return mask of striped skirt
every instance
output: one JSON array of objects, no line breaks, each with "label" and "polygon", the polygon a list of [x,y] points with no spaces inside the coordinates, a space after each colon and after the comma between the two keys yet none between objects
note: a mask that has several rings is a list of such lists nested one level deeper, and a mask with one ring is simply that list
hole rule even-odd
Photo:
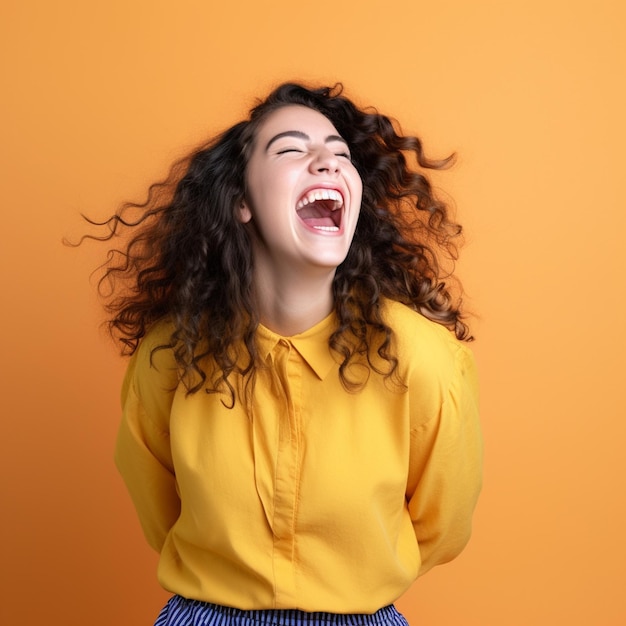
[{"label": "striped skirt", "polygon": [[241,610],[200,601],[186,599],[180,596],[173,596],[159,614],[154,626],[408,626],[406,619],[391,605],[383,608],[372,614],[340,614],[320,612],[307,612],[296,610]]}]

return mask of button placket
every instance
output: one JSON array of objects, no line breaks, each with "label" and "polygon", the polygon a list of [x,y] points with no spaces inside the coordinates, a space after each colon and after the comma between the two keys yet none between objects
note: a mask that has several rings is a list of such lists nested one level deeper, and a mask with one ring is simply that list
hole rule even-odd
[{"label": "button placket", "polygon": [[295,399],[300,396],[302,359],[287,340],[281,340],[276,347],[274,373],[282,389],[282,396],[278,404],[285,409],[279,412],[279,438],[276,462],[273,529],[274,533],[274,551],[276,579],[278,583],[276,592],[281,602],[286,602],[295,597],[295,529],[297,510],[297,497],[299,485],[300,461],[301,449],[300,412]]}]

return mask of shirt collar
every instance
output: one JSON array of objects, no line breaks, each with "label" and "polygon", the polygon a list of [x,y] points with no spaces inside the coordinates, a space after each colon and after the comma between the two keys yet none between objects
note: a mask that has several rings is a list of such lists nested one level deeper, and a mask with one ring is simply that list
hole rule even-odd
[{"label": "shirt collar", "polygon": [[285,337],[273,332],[261,324],[257,330],[260,352],[264,361],[280,342],[287,343],[295,348],[319,378],[323,380],[337,362],[332,352],[328,342],[331,335],[337,327],[336,315],[332,313],[309,329],[296,335]]}]

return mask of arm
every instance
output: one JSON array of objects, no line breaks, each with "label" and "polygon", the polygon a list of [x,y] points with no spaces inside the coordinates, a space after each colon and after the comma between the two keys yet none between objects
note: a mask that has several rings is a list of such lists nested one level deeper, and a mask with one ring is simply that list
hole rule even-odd
[{"label": "arm", "polygon": [[152,364],[150,357],[151,350],[159,342],[150,341],[145,338],[130,363],[122,389],[123,416],[118,434],[115,453],[115,462],[124,480],[138,514],[147,541],[155,550],[160,551],[167,535],[180,513],[180,501],[178,495],[169,439],[169,416],[177,381],[176,370],[166,350],[155,352]]},{"label": "arm", "polygon": [[478,384],[475,364],[471,353],[464,347],[460,347],[454,359],[454,371],[446,389],[442,390],[439,409],[433,416],[412,431],[408,506],[418,542],[422,561],[420,576],[436,565],[452,560],[463,550],[470,537],[472,516],[482,484],[482,440],[478,416]]}]

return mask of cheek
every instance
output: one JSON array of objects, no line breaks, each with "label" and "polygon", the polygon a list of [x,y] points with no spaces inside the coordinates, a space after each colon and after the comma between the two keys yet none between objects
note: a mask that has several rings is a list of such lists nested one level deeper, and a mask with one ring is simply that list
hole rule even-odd
[{"label": "cheek", "polygon": [[363,198],[363,186],[361,178],[355,173],[355,179],[352,186],[353,190],[353,200],[360,213],[360,211]]},{"label": "cheek", "polygon": [[271,219],[276,215],[281,215],[295,207],[294,195],[299,183],[299,172],[291,168],[268,168],[250,171],[246,181],[246,195],[244,203],[246,208],[252,219],[261,220],[267,218]]},{"label": "cheek", "polygon": [[360,198],[362,197],[363,185],[363,181],[358,171],[354,165],[352,165],[348,178],[349,179],[349,183],[353,191],[353,196]]}]

